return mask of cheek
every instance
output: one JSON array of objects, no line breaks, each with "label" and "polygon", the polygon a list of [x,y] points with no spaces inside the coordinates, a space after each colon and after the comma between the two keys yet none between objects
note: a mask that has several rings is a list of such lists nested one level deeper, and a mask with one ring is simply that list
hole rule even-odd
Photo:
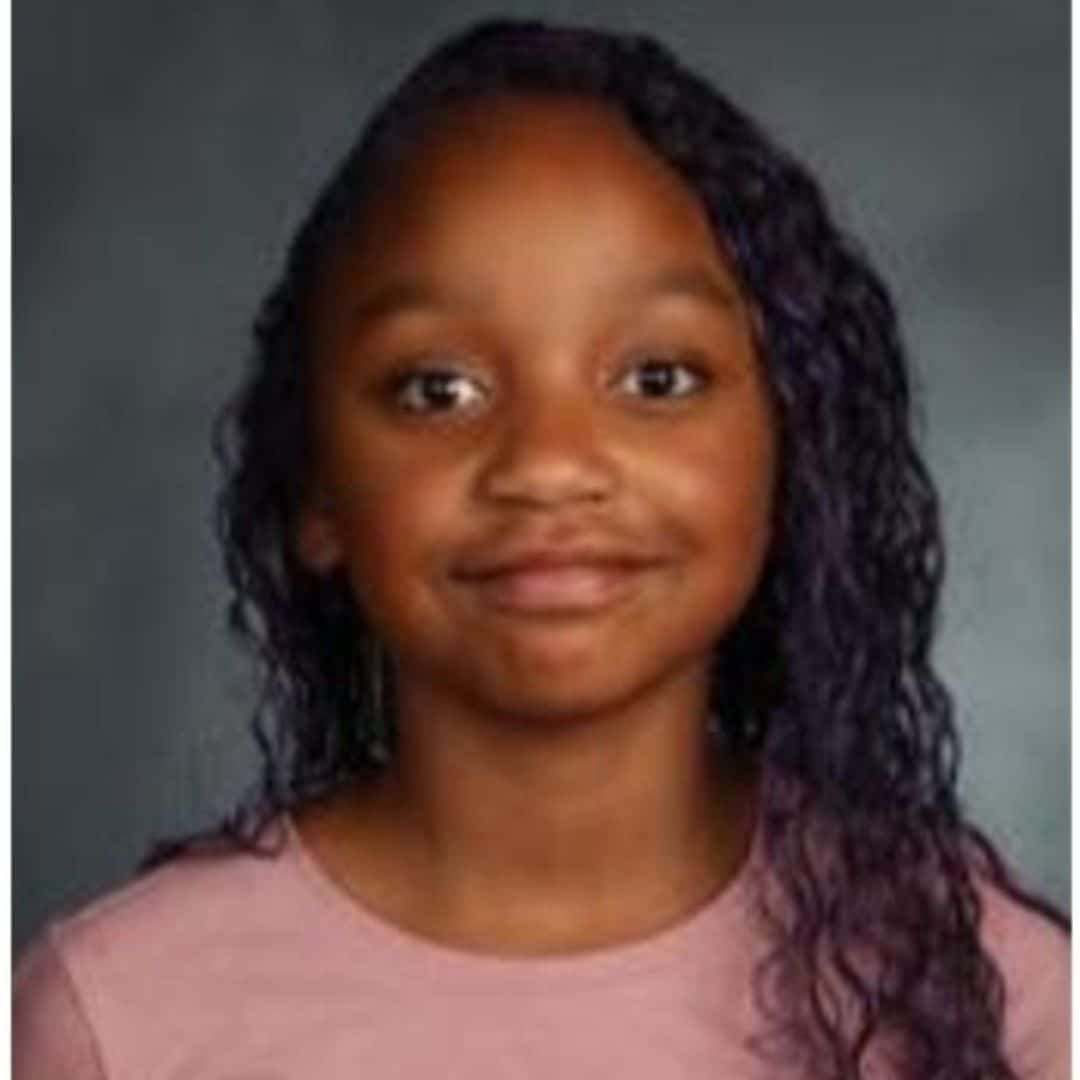
[{"label": "cheek", "polygon": [[693,569],[689,579],[692,584],[682,616],[694,624],[701,639],[713,642],[725,635],[743,612],[759,582],[770,549],[772,533],[776,454],[771,428],[752,424],[731,431],[731,438],[705,440],[691,449],[680,461],[680,471],[670,470],[665,505],[672,517],[680,523]]},{"label": "cheek", "polygon": [[336,485],[339,529],[345,567],[359,604],[376,624],[392,623],[422,614],[426,596],[423,585],[433,571],[439,543],[451,534],[456,508],[460,506],[456,483],[444,476],[440,478],[414,468],[357,468],[346,482]]},{"label": "cheek", "polygon": [[670,448],[669,454],[642,463],[642,470],[648,470],[651,487],[660,506],[665,507],[672,520],[683,524],[689,542],[698,548],[712,548],[730,566],[742,554],[750,564],[762,561],[769,540],[775,484],[776,452],[772,425],[763,407],[703,429]]}]

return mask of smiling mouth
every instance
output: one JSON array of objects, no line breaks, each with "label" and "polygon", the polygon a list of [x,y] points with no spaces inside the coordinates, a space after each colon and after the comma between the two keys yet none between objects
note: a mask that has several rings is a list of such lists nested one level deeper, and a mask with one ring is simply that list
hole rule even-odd
[{"label": "smiling mouth", "polygon": [[602,611],[627,599],[637,590],[643,577],[655,568],[644,565],[581,562],[555,566],[523,566],[496,573],[464,579],[464,583],[487,605],[504,612],[538,615],[578,615]]}]

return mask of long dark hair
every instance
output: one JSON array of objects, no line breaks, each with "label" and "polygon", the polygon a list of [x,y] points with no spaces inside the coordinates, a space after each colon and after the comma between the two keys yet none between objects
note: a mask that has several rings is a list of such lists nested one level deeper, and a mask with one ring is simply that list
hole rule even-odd
[{"label": "long dark hair", "polygon": [[754,983],[769,1038],[760,1044],[818,1077],[860,1077],[872,1042],[898,1046],[904,1074],[922,1079],[1014,1078],[1002,1052],[1003,983],[980,941],[980,877],[1045,911],[1014,884],[990,842],[962,816],[956,796],[958,745],[950,700],[931,667],[930,650],[944,565],[938,503],[911,434],[908,378],[892,302],[877,275],[832,221],[815,181],[739,110],[652,39],[502,20],[475,26],[435,50],[382,106],[319,197],[291,247],[283,276],[264,303],[256,324],[254,369],[221,418],[218,448],[227,473],[218,522],[233,594],[230,625],[256,651],[263,683],[253,727],[265,760],[258,790],[227,832],[254,847],[263,824],[285,808],[381,766],[394,746],[392,689],[378,660],[378,647],[342,577],[318,578],[299,565],[289,538],[310,466],[308,324],[313,283],[343,225],[363,204],[378,174],[450,102],[508,92],[567,93],[609,104],[698,196],[760,321],[759,350],[778,406],[782,461],[774,542],[763,579],[746,613],[716,649],[711,703],[729,745],[760,760],[763,780],[759,832],[773,890],[759,899],[772,945]]}]

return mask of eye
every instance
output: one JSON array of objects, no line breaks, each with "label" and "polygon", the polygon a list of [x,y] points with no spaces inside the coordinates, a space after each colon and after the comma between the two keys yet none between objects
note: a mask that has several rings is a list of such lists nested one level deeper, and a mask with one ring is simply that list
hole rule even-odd
[{"label": "eye", "polygon": [[687,397],[703,389],[707,382],[707,377],[700,367],[680,359],[661,356],[646,356],[637,360],[617,381],[618,386],[639,397],[659,399]]},{"label": "eye", "polygon": [[447,368],[426,368],[398,373],[391,379],[390,394],[395,405],[404,411],[418,414],[461,411],[477,407],[488,395],[488,390],[477,379],[462,372]]}]

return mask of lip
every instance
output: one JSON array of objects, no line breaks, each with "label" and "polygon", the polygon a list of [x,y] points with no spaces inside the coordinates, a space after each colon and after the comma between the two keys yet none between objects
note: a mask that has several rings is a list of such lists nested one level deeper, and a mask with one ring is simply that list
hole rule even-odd
[{"label": "lip", "polygon": [[485,557],[464,566],[454,575],[457,581],[472,589],[486,604],[503,611],[526,614],[580,614],[603,610],[626,599],[636,591],[644,577],[661,566],[664,560],[636,552],[591,546],[570,548],[536,548]]}]

